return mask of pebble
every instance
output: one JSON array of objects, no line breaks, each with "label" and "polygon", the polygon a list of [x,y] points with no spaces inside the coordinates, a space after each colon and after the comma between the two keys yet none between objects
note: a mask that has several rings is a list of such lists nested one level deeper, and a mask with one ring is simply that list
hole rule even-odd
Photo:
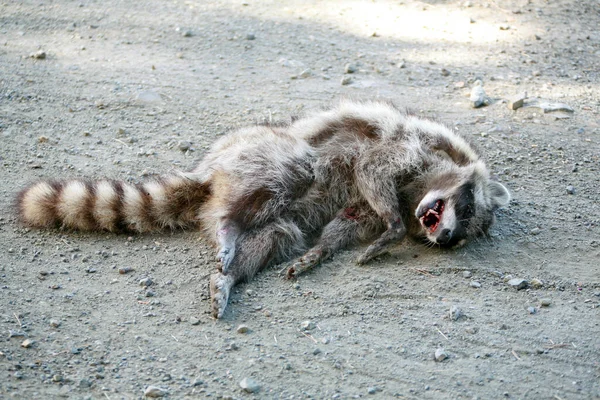
[{"label": "pebble", "polygon": [[479,329],[476,327],[467,327],[466,329],[465,327],[465,332],[471,334],[475,334],[477,333]]},{"label": "pebble", "polygon": [[92,382],[87,379],[83,378],[79,381],[79,387],[85,389],[85,388],[89,388],[92,386]]},{"label": "pebble", "polygon": [[29,339],[25,339],[21,344],[21,347],[26,348],[31,348],[34,342],[33,341]]},{"label": "pebble", "polygon": [[368,394],[376,394],[378,390],[378,388],[376,387],[369,387],[367,390]]},{"label": "pebble", "polygon": [[47,55],[45,51],[41,50],[38,51],[30,54],[31,59],[32,58],[39,59],[46,59],[46,58]]},{"label": "pebble", "polygon": [[471,106],[474,108],[478,108],[483,106],[487,106],[490,102],[489,98],[486,94],[483,88],[481,80],[476,80],[474,86],[471,91],[470,98]]},{"label": "pebble", "polygon": [[307,78],[312,76],[313,74],[311,69],[305,69],[297,76],[300,78]]},{"label": "pebble", "polygon": [[531,314],[536,314],[537,312],[537,308],[531,306],[527,308],[528,312]]},{"label": "pebble", "polygon": [[53,319],[52,318],[49,322],[49,325],[54,328],[58,328],[61,324],[61,322],[57,320]]},{"label": "pebble", "polygon": [[256,38],[255,34],[253,33],[248,33],[246,36],[246,40],[255,40]]},{"label": "pebble", "polygon": [[159,387],[150,385],[146,388],[144,392],[144,396],[147,397],[156,398],[163,397],[167,394],[166,390],[163,389]]},{"label": "pebble", "polygon": [[440,362],[448,358],[448,354],[446,352],[443,348],[439,348],[435,351],[434,356],[435,361]]},{"label": "pebble", "polygon": [[249,329],[247,325],[243,324],[242,324],[237,327],[236,332],[240,334],[245,334],[249,332]]},{"label": "pebble", "polygon": [[519,94],[508,99],[507,105],[510,110],[516,110],[524,106],[524,101],[527,97],[527,94],[528,93],[524,92]]},{"label": "pebble", "polygon": [[540,300],[540,303],[541,307],[549,307],[551,304],[551,300],[548,298],[544,298]]},{"label": "pebble", "polygon": [[540,234],[541,230],[539,227],[534,227],[536,228],[531,229],[530,234],[532,235],[536,235]]},{"label": "pebble", "polygon": [[343,76],[341,80],[341,85],[348,85],[352,83],[353,81],[351,77],[349,76]]},{"label": "pebble", "polygon": [[471,287],[476,288],[481,288],[481,284],[477,281],[471,281],[470,284]]},{"label": "pebble", "polygon": [[462,274],[463,278],[470,278],[472,276],[472,272],[467,270],[465,271],[463,271]]},{"label": "pebble", "polygon": [[188,141],[181,141],[178,143],[178,147],[180,151],[184,152],[188,151],[191,147],[191,143]]},{"label": "pebble", "polygon": [[536,289],[542,288],[544,284],[542,280],[535,278],[530,281],[530,286]]},{"label": "pebble", "polygon": [[451,73],[450,71],[444,68],[443,67],[440,71],[441,75],[445,77],[450,75]]},{"label": "pebble", "polygon": [[160,103],[162,100],[160,94],[155,91],[151,90],[146,90],[138,93],[136,97],[136,100],[141,103],[152,104],[156,103]]},{"label": "pebble", "polygon": [[452,305],[450,308],[448,316],[450,320],[455,321],[459,320],[461,317],[465,317],[465,315],[461,309],[455,305]]},{"label": "pebble", "polygon": [[499,24],[499,29],[502,30],[510,30],[510,25],[506,24],[501,24],[500,26]]},{"label": "pebble", "polygon": [[346,64],[344,70],[345,73],[350,74],[355,73],[358,69],[358,67],[356,65],[352,64]]},{"label": "pebble", "polygon": [[317,355],[321,353],[322,352],[321,349],[317,348],[316,347],[313,351],[313,355]]},{"label": "pebble", "polygon": [[153,283],[153,282],[151,278],[147,277],[148,278],[144,278],[139,281],[139,285],[143,287],[148,287],[152,285]]},{"label": "pebble", "polygon": [[189,321],[191,325],[198,325],[200,324],[200,320],[198,318],[194,317],[190,317]]},{"label": "pebble", "polygon": [[571,195],[574,195],[575,194],[575,190],[574,186],[570,185],[569,184],[566,188],[567,193]]},{"label": "pebble", "polygon": [[506,283],[510,286],[518,290],[525,289],[528,285],[528,281],[524,279],[518,278],[515,278],[511,279]]},{"label": "pebble", "polygon": [[239,383],[239,385],[245,392],[250,393],[256,393],[260,390],[260,386],[257,382],[250,378],[243,378]]},{"label": "pebble", "polygon": [[193,32],[191,30],[187,30],[183,32],[182,33],[182,37],[191,37],[193,36]]},{"label": "pebble", "polygon": [[134,269],[130,267],[126,267],[122,268],[119,268],[118,272],[120,273],[118,274],[126,274],[130,272],[134,271]]},{"label": "pebble", "polygon": [[301,328],[306,331],[315,329],[316,325],[312,321],[308,320],[301,322]]}]

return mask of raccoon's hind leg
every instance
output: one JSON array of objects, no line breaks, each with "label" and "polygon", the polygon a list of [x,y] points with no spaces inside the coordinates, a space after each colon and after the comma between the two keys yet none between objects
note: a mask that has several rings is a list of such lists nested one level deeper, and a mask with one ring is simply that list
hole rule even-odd
[{"label": "raccoon's hind leg", "polygon": [[312,269],[332,256],[335,252],[352,244],[360,240],[364,240],[373,236],[377,231],[381,231],[383,226],[376,214],[366,204],[358,206],[348,207],[340,211],[334,219],[326,225],[317,244],[295,262],[287,271],[286,275],[288,279],[294,278]]},{"label": "raccoon's hind leg", "polygon": [[249,280],[261,269],[269,265],[287,260],[299,254],[306,249],[304,238],[300,230],[295,224],[288,221],[280,220],[247,232],[242,232],[237,239],[235,254],[227,269],[216,273],[211,276],[210,285],[212,304],[212,315],[216,318],[221,318],[226,308],[231,291],[234,285],[239,282]]}]

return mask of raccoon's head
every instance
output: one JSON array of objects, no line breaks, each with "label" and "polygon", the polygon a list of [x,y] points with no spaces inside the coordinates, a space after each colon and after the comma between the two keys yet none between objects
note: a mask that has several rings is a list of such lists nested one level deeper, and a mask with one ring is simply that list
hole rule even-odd
[{"label": "raccoon's head", "polygon": [[420,223],[424,234],[430,242],[444,246],[452,246],[463,245],[468,239],[486,233],[495,219],[494,212],[497,208],[507,205],[510,200],[510,195],[508,191],[502,184],[490,180],[488,172],[483,163],[477,163],[448,172],[439,175],[429,183],[427,192],[418,205],[415,214]]}]

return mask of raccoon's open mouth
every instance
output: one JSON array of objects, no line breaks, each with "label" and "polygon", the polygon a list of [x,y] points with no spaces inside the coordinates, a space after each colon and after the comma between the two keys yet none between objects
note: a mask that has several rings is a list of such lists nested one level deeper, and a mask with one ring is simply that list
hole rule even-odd
[{"label": "raccoon's open mouth", "polygon": [[419,218],[420,221],[423,227],[425,227],[430,233],[434,233],[438,227],[441,220],[444,209],[445,204],[443,200],[439,199],[430,207],[426,209],[423,209]]}]

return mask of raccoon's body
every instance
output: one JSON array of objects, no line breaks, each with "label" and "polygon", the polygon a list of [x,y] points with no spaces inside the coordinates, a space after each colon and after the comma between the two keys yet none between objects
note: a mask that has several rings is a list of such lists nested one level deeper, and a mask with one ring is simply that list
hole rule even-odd
[{"label": "raccoon's body", "polygon": [[293,277],[315,266],[339,249],[360,241],[373,241],[357,262],[364,263],[401,241],[407,234],[439,245],[452,246],[487,232],[494,219],[494,210],[509,203],[509,192],[500,184],[490,180],[487,168],[474,148],[462,137],[440,124],[405,113],[388,103],[346,101],[331,110],[300,119],[286,126],[259,126],[242,129],[217,141],[207,155],[192,172],[167,177],[137,185],[107,180],[92,181],[70,180],[59,182],[40,182],[24,190],[19,197],[20,215],[27,224],[41,227],[60,226],[83,230],[133,231],[144,232],[164,228],[198,226],[219,248],[220,270],[211,277],[212,312],[215,317],[222,317],[232,287],[239,281],[250,279],[260,268],[305,254],[288,269],[288,277]]}]

